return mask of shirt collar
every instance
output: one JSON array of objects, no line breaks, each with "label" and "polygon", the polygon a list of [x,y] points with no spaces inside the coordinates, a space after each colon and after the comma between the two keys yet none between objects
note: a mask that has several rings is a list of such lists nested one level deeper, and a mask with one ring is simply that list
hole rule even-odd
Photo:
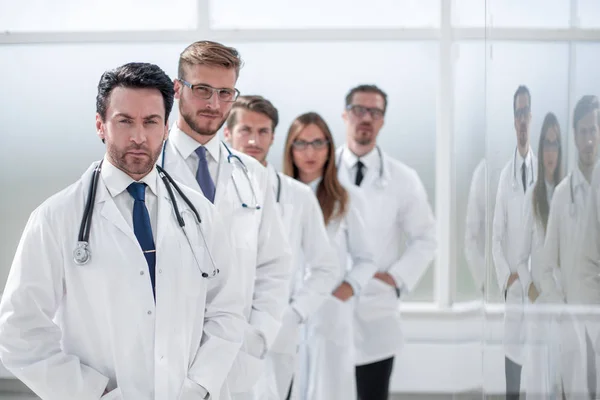
[{"label": "shirt collar", "polygon": [[[169,137],[173,142],[176,148],[185,159],[189,158],[196,150],[201,144],[185,133],[176,124],[172,126]],[[219,162],[220,148],[220,142],[218,135],[214,135],[204,146],[209,154],[213,159],[214,161]]]},{"label": "shirt collar", "polygon": [[530,147],[525,157],[522,157],[520,151],[519,153],[518,148],[516,149],[517,155],[517,168],[521,168],[521,166],[525,161],[526,163],[526,168],[529,168],[529,164],[533,161],[531,160],[532,156],[532,152],[531,147]]},{"label": "shirt collar", "polygon": [[[135,182],[134,179],[118,168],[111,163],[105,154],[103,165],[102,163],[101,175],[106,186],[110,194],[113,198],[125,191],[131,183]],[[157,185],[158,175],[154,165],[150,172],[140,180],[137,182],[144,182],[147,186],[156,197],[157,193]]]},{"label": "shirt collar", "polygon": [[[361,157],[360,158],[361,161],[367,169],[379,169],[378,151],[375,146],[371,151]],[[357,156],[345,145],[342,150],[343,152],[342,157],[344,162],[348,168],[353,168],[359,160],[359,157]]]}]

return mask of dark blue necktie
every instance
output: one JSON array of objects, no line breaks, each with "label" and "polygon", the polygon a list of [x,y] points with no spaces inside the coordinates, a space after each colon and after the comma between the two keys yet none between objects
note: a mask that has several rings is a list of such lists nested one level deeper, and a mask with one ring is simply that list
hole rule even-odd
[{"label": "dark blue necktie", "polygon": [[134,232],[143,252],[147,262],[152,286],[153,295],[155,299],[155,275],[156,253],[149,214],[145,202],[145,192],[146,184],[135,182],[129,185],[127,189],[134,199],[133,216],[133,222]]},{"label": "dark blue necktie", "polygon": [[203,146],[199,146],[195,151],[198,156],[199,160],[198,167],[196,174],[196,179],[204,194],[207,199],[213,203],[214,203],[215,191],[215,186],[213,181],[210,175],[208,164],[206,156],[206,148]]}]

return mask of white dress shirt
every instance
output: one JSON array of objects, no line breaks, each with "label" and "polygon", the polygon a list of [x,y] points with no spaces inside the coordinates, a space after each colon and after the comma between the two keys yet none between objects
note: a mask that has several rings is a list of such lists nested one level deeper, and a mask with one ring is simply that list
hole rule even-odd
[{"label": "white dress shirt", "polygon": [[[198,142],[179,129],[176,123],[171,129],[169,136],[169,140],[172,140],[184,158],[190,170],[196,172],[198,168],[199,158],[195,151],[199,146]],[[206,149],[207,161],[210,174],[216,187],[218,179],[220,155],[220,142],[217,134],[204,145]]]},{"label": "white dress shirt", "polygon": [[[123,171],[114,166],[105,155],[101,171],[101,177],[117,207],[127,223],[133,229],[133,215],[134,199],[127,190],[128,186],[135,181]],[[156,243],[157,221],[157,195],[158,174],[154,166],[151,171],[138,182],[144,183],[148,186],[145,191],[145,201],[148,211],[151,223],[153,238]]]}]

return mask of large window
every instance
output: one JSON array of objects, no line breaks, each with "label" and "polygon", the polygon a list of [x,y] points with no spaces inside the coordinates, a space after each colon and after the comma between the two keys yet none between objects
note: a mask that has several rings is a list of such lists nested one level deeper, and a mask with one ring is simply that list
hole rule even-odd
[{"label": "large window", "polygon": [[[0,2],[0,55],[0,75],[5,77],[2,87],[5,101],[0,109],[0,121],[4,129],[0,141],[5,157],[0,158],[0,167],[13,173],[0,175],[0,183],[20,201],[0,200],[0,218],[4,225],[0,243],[0,286],[4,283],[20,234],[31,210],[52,193],[74,181],[91,160],[100,156],[104,150],[94,131],[95,89],[101,72],[130,60],[154,61],[175,77],[178,55],[188,43],[200,39],[214,39],[237,47],[245,61],[238,86],[243,93],[261,93],[275,102],[282,116],[270,157],[273,164],[281,166],[283,141],[293,117],[310,109],[323,115],[332,129],[337,145],[344,142],[344,127],[340,117],[346,92],[354,85],[374,82],[389,94],[389,109],[379,143],[392,155],[416,170],[423,182],[438,221],[438,240],[450,246],[441,246],[436,259],[408,301],[444,304],[480,299],[481,293],[465,256],[465,232],[469,190],[475,169],[484,158],[487,165],[485,256],[488,265],[481,265],[490,301],[501,302],[491,257],[491,221],[500,169],[511,159],[516,143],[512,112],[512,96],[518,84],[527,84],[532,94],[531,146],[536,153],[543,116],[551,111],[558,115],[568,153],[564,164],[573,164],[571,117],[574,102],[585,93],[600,94],[600,80],[597,75],[600,10],[597,0],[410,0],[336,1],[150,0],[60,1],[25,0]],[[48,168],[33,166],[32,158]],[[449,178],[451,191],[443,190]]]}]

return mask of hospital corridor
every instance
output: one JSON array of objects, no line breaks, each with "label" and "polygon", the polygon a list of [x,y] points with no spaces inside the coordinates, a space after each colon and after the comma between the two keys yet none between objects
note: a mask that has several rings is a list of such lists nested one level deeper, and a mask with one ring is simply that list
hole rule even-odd
[{"label": "hospital corridor", "polygon": [[600,397],[600,0],[52,0],[0,0],[0,242],[0,400],[592,400]]}]

